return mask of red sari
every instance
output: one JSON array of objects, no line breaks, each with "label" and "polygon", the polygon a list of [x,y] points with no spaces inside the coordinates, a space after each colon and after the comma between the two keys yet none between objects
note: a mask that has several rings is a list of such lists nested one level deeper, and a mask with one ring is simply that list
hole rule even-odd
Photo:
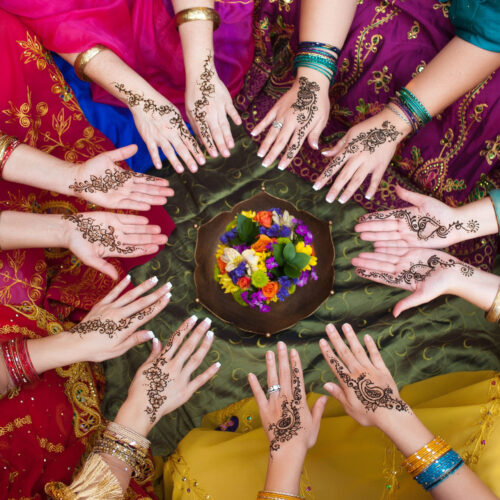
[{"label": "red sari", "polygon": [[[45,498],[44,487],[48,481],[59,481],[69,484],[95,439],[97,430],[105,424],[100,409],[104,388],[104,375],[98,364],[79,363],[43,373],[40,382],[13,391],[0,400],[0,498]],[[0,85],[0,131],[15,136],[25,143],[71,162],[82,162],[113,147],[109,140],[87,122],[69,87],[36,36],[14,17],[0,10],[0,51],[4,70]],[[68,323],[79,319],[113,287],[113,281],[98,271],[85,266],[66,249],[24,249],[0,252],[0,305],[0,343],[18,336],[37,338],[58,333],[68,327]],[[70,213],[100,209],[81,200],[0,180],[0,210],[12,210],[36,213]],[[164,234],[170,234],[175,226],[164,209],[156,207],[146,214],[150,221],[161,226]],[[148,256],[134,259],[110,259],[122,278],[129,269],[152,258]],[[132,480],[127,498],[148,498],[154,496],[151,483],[141,486]]]}]

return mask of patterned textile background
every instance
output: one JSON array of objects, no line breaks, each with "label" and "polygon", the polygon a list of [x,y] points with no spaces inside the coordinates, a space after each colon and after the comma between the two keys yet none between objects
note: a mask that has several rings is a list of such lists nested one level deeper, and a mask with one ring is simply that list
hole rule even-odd
[{"label": "patterned textile background", "polygon": [[[323,219],[333,221],[333,236],[336,252],[334,293],[315,314],[288,330],[270,338],[241,332],[213,317],[214,344],[201,369],[216,361],[223,363],[218,375],[179,410],[165,417],[151,433],[154,454],[169,454],[188,431],[199,424],[205,414],[252,395],[246,377],[251,370],[265,381],[264,352],[281,340],[298,349],[303,363],[307,389],[321,392],[323,383],[333,378],[319,351],[317,341],[323,336],[325,324],[330,321],[338,325],[349,321],[360,335],[369,333],[376,339],[385,361],[400,386],[439,374],[463,370],[500,369],[500,349],[498,326],[487,322],[482,311],[458,298],[449,296],[441,297],[429,304],[403,313],[396,321],[391,314],[392,306],[408,292],[366,281],[356,276],[349,260],[359,252],[370,248],[369,244],[360,240],[353,230],[354,223],[365,211],[355,203],[329,205],[324,200],[324,194],[313,191],[309,183],[288,172],[262,168],[253,142],[241,128],[235,132],[236,146],[230,159],[210,160],[197,174],[169,175],[169,179],[176,192],[174,199],[169,200],[167,207],[177,226],[166,248],[151,261],[132,272],[135,283],[155,274],[160,278],[160,285],[169,280],[174,284],[172,301],[165,311],[147,325],[164,343],[180,322],[192,314],[197,314],[201,320],[208,313],[195,301],[196,293],[193,280],[195,247],[197,232],[195,225],[201,225],[220,212],[228,210],[235,204],[254,195],[264,186],[270,194],[283,198]],[[104,409],[106,417],[113,417],[126,396],[129,384],[137,368],[147,357],[151,345],[145,344],[106,364],[107,387]],[[163,169],[159,175],[167,175],[168,171]]]}]

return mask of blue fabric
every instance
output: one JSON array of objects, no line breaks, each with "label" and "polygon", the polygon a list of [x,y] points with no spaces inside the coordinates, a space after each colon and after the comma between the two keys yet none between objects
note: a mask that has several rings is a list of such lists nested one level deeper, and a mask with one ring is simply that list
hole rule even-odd
[{"label": "blue fabric", "polygon": [[455,28],[457,36],[483,49],[495,52],[500,52],[500,0],[453,0],[450,6],[450,19]]},{"label": "blue fabric", "polygon": [[[137,172],[144,172],[152,168],[152,162],[146,146],[135,126],[131,112],[128,108],[93,102],[91,94],[90,84],[79,79],[76,75],[72,66],[55,53],[54,60],[63,74],[66,81],[73,91],[80,105],[85,116],[92,126],[99,130],[109,138],[117,148],[136,143],[139,151],[131,158],[127,162],[132,169]],[[159,150],[162,161],[166,158],[163,153]]]},{"label": "blue fabric", "polygon": [[500,189],[496,189],[489,192],[489,195],[493,203],[496,215],[499,228],[499,235],[500,233]]}]

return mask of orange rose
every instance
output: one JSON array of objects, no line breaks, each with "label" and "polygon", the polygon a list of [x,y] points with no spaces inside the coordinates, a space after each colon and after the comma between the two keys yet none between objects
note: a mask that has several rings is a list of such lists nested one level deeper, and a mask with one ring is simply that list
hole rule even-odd
[{"label": "orange rose", "polygon": [[249,277],[245,276],[240,278],[239,278],[237,282],[237,285],[244,290],[248,288],[249,288],[250,284],[251,284],[251,280]]},{"label": "orange rose", "polygon": [[254,218],[255,221],[261,225],[267,228],[270,228],[272,224],[272,212],[268,211],[259,211]]},{"label": "orange rose", "polygon": [[277,293],[279,289],[279,285],[278,283],[274,281],[269,281],[261,290],[264,296],[268,299],[272,299]]},{"label": "orange rose", "polygon": [[266,250],[266,246],[271,242],[272,242],[272,239],[267,236],[268,235],[260,234],[258,240],[253,244],[251,246],[252,249],[257,252],[262,252]]},{"label": "orange rose", "polygon": [[222,274],[225,274],[226,272],[226,263],[219,258],[218,257],[217,262],[219,270]]}]

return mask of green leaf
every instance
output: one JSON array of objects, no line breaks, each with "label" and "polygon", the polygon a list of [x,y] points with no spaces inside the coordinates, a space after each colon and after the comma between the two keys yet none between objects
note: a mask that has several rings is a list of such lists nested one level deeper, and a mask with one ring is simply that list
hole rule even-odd
[{"label": "green leaf", "polygon": [[287,243],[289,244],[286,244],[283,250],[283,256],[286,261],[291,262],[295,258],[296,254],[295,246],[291,243]]},{"label": "green leaf", "polygon": [[227,232],[234,228],[237,224],[236,220],[233,219],[226,227],[225,230],[225,232]]},{"label": "green leaf", "polygon": [[255,222],[239,213],[237,219],[237,227],[238,235],[241,240],[246,243],[254,243],[255,239],[258,234],[258,226]]},{"label": "green leaf", "polygon": [[277,239],[277,243],[285,245],[292,242],[291,241],[289,238],[283,237],[281,237]]},{"label": "green leaf", "polygon": [[278,265],[281,266],[284,264],[283,251],[284,245],[277,244],[273,244],[273,255]]},{"label": "green leaf", "polygon": [[286,263],[284,269],[285,274],[289,277],[292,278],[299,278],[302,271],[292,264],[290,264]]},{"label": "green leaf", "polygon": [[243,300],[241,297],[241,292],[242,294],[243,290],[239,290],[235,292],[231,294],[232,295],[235,301],[239,304],[245,307],[249,306],[243,301]]},{"label": "green leaf", "polygon": [[303,270],[308,264],[310,260],[310,256],[304,253],[300,252],[298,252],[295,257],[290,263],[292,264],[301,270]]},{"label": "green leaf", "polygon": [[296,288],[297,288],[295,284],[292,284],[289,289],[289,293],[291,296],[294,292],[295,294]]},{"label": "green leaf", "polygon": [[214,267],[214,280],[218,282],[219,281],[220,271],[218,266],[217,263]]}]

